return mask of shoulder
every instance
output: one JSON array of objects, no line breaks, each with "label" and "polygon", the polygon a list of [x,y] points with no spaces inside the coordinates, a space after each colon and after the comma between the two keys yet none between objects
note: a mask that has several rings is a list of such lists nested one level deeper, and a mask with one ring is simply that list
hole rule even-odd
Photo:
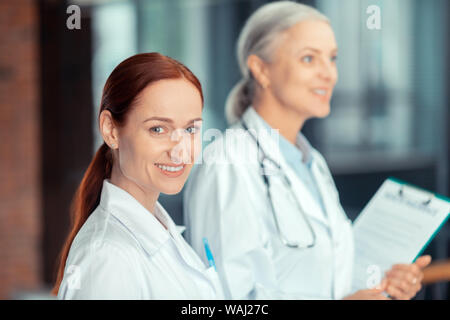
[{"label": "shoulder", "polygon": [[257,193],[258,187],[264,188],[262,176],[259,173],[259,165],[244,161],[240,162],[235,159],[232,155],[223,162],[216,161],[196,164],[189,176],[184,192],[184,197],[191,198],[197,195],[213,194],[215,199],[232,198],[236,196],[243,196],[250,188]]},{"label": "shoulder", "polygon": [[91,242],[86,242],[82,245],[71,248],[69,256],[66,262],[64,276],[58,294],[58,299],[139,299],[142,295],[142,272],[138,254],[133,247],[107,237],[100,240],[94,237]]},{"label": "shoulder", "polygon": [[146,269],[145,257],[138,241],[134,239],[132,234],[111,214],[101,208],[97,207],[80,230],[72,243],[66,263],[63,280],[58,293],[58,299],[140,299],[143,294],[143,285],[146,281],[145,273]]},{"label": "shoulder", "polygon": [[206,136],[206,140],[213,141],[205,147],[203,151],[202,163],[214,165],[221,164],[244,164],[255,163],[257,160],[257,148],[252,138],[248,133],[248,132],[238,125],[234,125],[223,132],[218,131],[214,131],[214,133]]},{"label": "shoulder", "polygon": [[139,251],[139,243],[129,231],[111,214],[105,211],[99,206],[93,212],[79,231],[73,242],[69,253],[68,260],[73,260],[80,263],[83,260],[88,261],[92,258],[103,258],[112,261],[116,260],[125,261],[129,263],[136,260],[140,254]]},{"label": "shoulder", "polygon": [[[214,136],[214,140],[205,147],[200,158],[189,177],[189,181],[200,179],[204,181],[209,180],[221,180],[225,179],[236,178],[235,183],[240,183],[258,173],[259,164],[257,156],[258,154],[256,145],[250,137],[246,134],[245,130],[237,126],[233,126],[222,133],[218,133]],[[207,140],[213,140],[210,136]]]},{"label": "shoulder", "polygon": [[[243,216],[251,216],[257,212],[264,209],[266,196],[264,181],[260,173],[260,167],[257,156],[257,147],[251,138],[233,130],[211,142],[205,149],[203,162],[196,164],[189,176],[187,183],[183,192],[184,213],[188,216],[207,216],[211,219],[219,217],[227,217],[231,218],[236,214]],[[217,213],[213,216],[211,212]]]},{"label": "shoulder", "polygon": [[78,255],[72,260],[67,260],[63,280],[59,289],[58,296],[59,299],[140,299],[142,295],[142,283],[144,278],[141,276],[142,272],[138,267],[131,255],[122,248],[110,243],[103,243],[102,247],[94,248],[86,253],[84,257]]}]

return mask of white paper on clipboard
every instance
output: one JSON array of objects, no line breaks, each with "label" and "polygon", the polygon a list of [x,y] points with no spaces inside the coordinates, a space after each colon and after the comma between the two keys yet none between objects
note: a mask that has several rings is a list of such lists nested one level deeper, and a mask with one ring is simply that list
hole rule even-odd
[{"label": "white paper on clipboard", "polygon": [[450,208],[450,200],[444,197],[435,195],[424,190],[414,187],[394,178],[389,178],[382,185],[360,214],[354,223],[355,253],[355,259],[353,283],[353,290],[367,289],[378,284],[384,276],[385,272],[390,269],[393,264],[403,263],[407,264],[412,262],[421,254],[428,244],[446,222],[449,216]]}]

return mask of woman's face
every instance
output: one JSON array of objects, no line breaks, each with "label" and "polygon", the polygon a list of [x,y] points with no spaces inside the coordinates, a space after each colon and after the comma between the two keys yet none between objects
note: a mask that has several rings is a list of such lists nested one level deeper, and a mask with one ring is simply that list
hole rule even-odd
[{"label": "woman's face", "polygon": [[328,115],[330,110],[330,101],[334,87],[337,81],[337,70],[335,61],[337,54],[337,47],[333,31],[328,23],[316,20],[308,20],[299,23],[285,31],[271,60],[266,66],[269,83],[267,87],[275,98],[281,105],[297,112],[307,119],[313,117],[324,117]]},{"label": "woman's face", "polygon": [[154,191],[169,194],[174,194],[180,192],[188,176],[196,157],[201,149],[201,141],[200,132],[201,128],[202,100],[198,89],[186,79],[169,79],[155,82],[144,89],[138,97],[135,105],[127,115],[125,126],[118,129],[118,163],[121,173],[146,191]]}]

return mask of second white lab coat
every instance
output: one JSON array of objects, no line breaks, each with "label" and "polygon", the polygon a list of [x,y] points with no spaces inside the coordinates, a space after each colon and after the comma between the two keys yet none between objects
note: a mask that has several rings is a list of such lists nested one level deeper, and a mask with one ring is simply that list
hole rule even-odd
[{"label": "second white lab coat", "polygon": [[[79,231],[72,244],[66,263],[64,276],[58,294],[58,299],[216,299],[223,298],[223,292],[216,272],[212,267],[207,268],[183,238],[179,230],[170,217],[160,204],[156,203],[154,215],[147,210],[129,193],[105,180],[104,181],[99,205],[92,213]],[[167,226],[166,230],[161,223]]]},{"label": "second white lab coat", "polygon": [[[184,212],[188,241],[198,253],[202,251],[202,238],[207,237],[215,255],[216,265],[226,293],[226,297],[236,299],[339,299],[351,293],[354,247],[351,221],[347,217],[340,204],[338,193],[324,159],[316,150],[312,150],[312,173],[317,183],[326,211],[324,212],[303,182],[280,155],[275,139],[269,138],[260,140],[261,147],[267,155],[278,161],[281,168],[292,183],[292,190],[314,229],[316,240],[315,247],[308,249],[297,249],[289,248],[282,243],[278,234],[258,162],[250,163],[241,157],[243,153],[256,154],[258,149],[254,140],[247,135],[237,139],[240,144],[239,148],[222,138],[217,139],[204,150],[204,163],[197,165],[191,174],[184,192]],[[293,201],[282,201],[278,220],[285,230],[300,237],[308,232],[304,223],[299,219],[300,215]],[[254,109],[250,107],[242,117],[250,130],[265,130],[264,125]],[[287,186],[281,183],[272,190],[274,199],[281,199],[290,194]],[[243,128],[238,124],[231,128]]]}]

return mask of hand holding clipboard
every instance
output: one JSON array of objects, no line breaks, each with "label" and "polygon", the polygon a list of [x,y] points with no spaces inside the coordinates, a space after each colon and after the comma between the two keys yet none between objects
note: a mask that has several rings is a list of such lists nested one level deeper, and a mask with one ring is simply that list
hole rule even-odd
[{"label": "hand holding clipboard", "polygon": [[416,260],[422,253],[433,238],[448,219],[450,210],[450,199],[413,187],[401,181],[391,178],[385,181],[358,217],[354,224],[355,250],[355,265],[353,285],[354,290],[365,289],[379,284],[387,270],[398,272],[401,267],[415,261],[419,268],[429,263],[429,258],[423,258]]}]

